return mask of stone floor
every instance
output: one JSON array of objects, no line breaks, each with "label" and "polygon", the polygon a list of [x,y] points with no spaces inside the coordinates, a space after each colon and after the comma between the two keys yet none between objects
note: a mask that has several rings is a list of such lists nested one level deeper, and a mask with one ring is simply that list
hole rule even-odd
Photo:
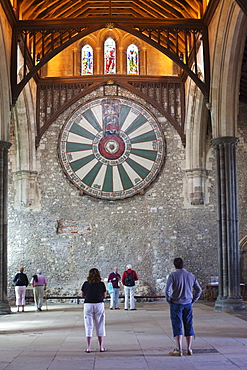
[{"label": "stone floor", "polygon": [[109,304],[106,302],[106,335],[104,343],[108,352],[100,353],[96,338],[93,338],[92,353],[86,354],[85,349],[86,341],[84,336],[83,319],[83,305],[54,303],[49,303],[48,307],[44,306],[42,312],[36,312],[32,305],[26,305],[26,313],[16,313],[16,308],[12,308],[13,314],[0,316],[0,369],[17,370],[78,370],[82,369],[89,370],[93,369],[97,370],[112,369],[122,370],[131,369],[154,370],[169,369],[190,370],[194,369],[207,370],[247,369],[247,313],[237,314],[217,313],[212,310],[212,304],[207,302],[199,302],[194,305],[194,322],[196,337],[193,341],[193,356],[172,357],[167,354],[176,346],[172,335],[169,314],[169,305],[163,301],[150,303],[136,303],[137,311],[124,311],[121,303],[121,310],[109,310]]}]

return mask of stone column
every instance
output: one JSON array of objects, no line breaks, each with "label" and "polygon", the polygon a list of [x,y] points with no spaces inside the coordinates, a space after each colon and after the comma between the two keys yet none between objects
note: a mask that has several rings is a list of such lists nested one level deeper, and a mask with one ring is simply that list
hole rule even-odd
[{"label": "stone column", "polygon": [[[95,55],[96,57],[94,62],[95,70],[95,74],[100,74],[104,73],[104,68],[101,67],[102,62],[101,53],[101,49],[100,47],[96,47],[96,55]],[[103,73],[102,71],[103,69]],[[103,59],[104,61],[104,58]]]},{"label": "stone column", "polygon": [[219,286],[218,295],[214,309],[216,311],[233,312],[245,310],[245,305],[240,294],[240,264],[239,251],[238,228],[238,209],[237,186],[236,161],[236,147],[238,139],[234,137],[222,137],[211,140],[216,152],[216,177],[217,211],[218,245],[218,270]]},{"label": "stone column", "polygon": [[11,313],[10,306],[7,299],[7,191],[8,169],[8,150],[11,146],[11,143],[4,141],[0,141],[0,265],[0,314],[7,314]]},{"label": "stone column", "polygon": [[35,171],[21,170],[13,173],[14,177],[14,183],[16,184],[15,189],[15,207],[18,209],[40,209],[40,193],[37,178],[37,172]]},{"label": "stone column", "polygon": [[143,47],[142,50],[143,53],[141,61],[142,63],[142,73],[143,75],[147,75],[147,48],[145,47]]},{"label": "stone column", "polygon": [[204,204],[205,198],[205,193],[204,189],[205,189],[206,174],[206,170],[197,168],[197,169],[186,170],[186,176],[188,183],[188,192],[187,190],[189,200],[191,205],[200,205]]},{"label": "stone column", "polygon": [[[77,48],[73,48],[73,76],[78,76],[78,67],[77,68],[78,64],[77,62],[78,60],[78,50]],[[80,72],[79,74],[81,74],[81,70]]]},{"label": "stone column", "polygon": [[[119,70],[120,74],[123,74],[124,73],[123,66],[124,66],[123,59],[123,47],[119,47],[119,62],[118,67],[119,65]],[[126,63],[125,61],[125,65],[126,67]],[[127,71],[126,72],[127,74]]]}]

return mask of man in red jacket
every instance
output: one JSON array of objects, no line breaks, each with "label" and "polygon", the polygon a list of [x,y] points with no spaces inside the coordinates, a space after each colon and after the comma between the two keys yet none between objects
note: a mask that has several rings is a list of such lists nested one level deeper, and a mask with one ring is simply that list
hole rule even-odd
[{"label": "man in red jacket", "polygon": [[122,275],[122,282],[124,286],[125,302],[125,310],[128,310],[128,306],[129,296],[130,298],[130,310],[136,310],[135,305],[134,295],[135,287],[135,281],[139,279],[138,278],[137,274],[132,268],[131,264],[129,264],[126,266],[126,270]]}]

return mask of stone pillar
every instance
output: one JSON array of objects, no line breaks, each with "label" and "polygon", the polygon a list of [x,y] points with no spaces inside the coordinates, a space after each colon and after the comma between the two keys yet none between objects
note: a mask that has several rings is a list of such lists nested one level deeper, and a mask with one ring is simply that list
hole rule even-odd
[{"label": "stone pillar", "polygon": [[[78,68],[77,69],[78,61],[78,50],[77,48],[73,48],[73,76],[78,76]],[[81,70],[80,72],[79,74],[81,74]]]},{"label": "stone pillar", "polygon": [[37,178],[38,173],[35,171],[21,170],[13,173],[14,177],[13,177],[16,185],[15,188],[15,208],[25,210],[23,209],[29,210],[30,208],[35,209],[40,209],[40,195]]},{"label": "stone pillar", "polygon": [[188,183],[188,191],[187,191],[190,204],[193,205],[200,205],[204,204],[205,197],[205,193],[204,188],[205,188],[206,170],[197,168],[197,169],[186,170],[186,175]]},{"label": "stone pillar", "polygon": [[147,75],[147,48],[145,47],[142,48],[143,54],[143,56],[141,60],[142,62],[142,73],[143,75]]},{"label": "stone pillar", "polygon": [[238,228],[238,209],[237,186],[236,161],[236,147],[238,139],[234,137],[222,137],[211,140],[216,152],[216,183],[217,205],[218,250],[218,269],[219,287],[217,301],[216,299],[214,310],[222,312],[233,312],[245,310],[245,305],[240,294],[240,264],[239,251]]},{"label": "stone pillar", "polygon": [[126,67],[126,63],[127,62],[123,63],[123,49],[124,51],[123,47],[119,47],[119,62],[118,66],[120,67],[118,69],[121,75],[122,74],[124,73],[123,66],[125,65]]},{"label": "stone pillar", "polygon": [[95,55],[96,57],[94,62],[95,70],[95,74],[97,74],[97,75],[101,73],[101,74],[105,72],[103,70],[102,72],[101,61],[102,63],[101,53],[101,49],[100,47],[96,47],[96,55]]},{"label": "stone pillar", "polygon": [[7,191],[8,169],[8,150],[11,146],[11,143],[4,141],[0,141],[0,265],[0,314],[10,314],[11,312],[10,306],[7,299]]}]

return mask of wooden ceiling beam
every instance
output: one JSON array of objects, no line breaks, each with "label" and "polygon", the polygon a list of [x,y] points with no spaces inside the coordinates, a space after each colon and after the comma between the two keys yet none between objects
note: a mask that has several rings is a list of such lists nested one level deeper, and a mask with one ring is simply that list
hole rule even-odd
[{"label": "wooden ceiling beam", "polygon": [[[108,8],[89,8],[92,2],[88,1],[83,2],[83,6],[77,1],[66,1],[60,2],[58,7],[56,0],[51,0],[48,2],[44,1],[32,1],[32,10],[36,6],[37,17],[41,16],[44,18],[51,16],[55,18],[25,20],[21,20],[16,23],[14,30],[20,34],[17,37],[23,41],[26,60],[31,60],[33,67],[25,62],[24,75],[23,80],[17,84],[13,79],[15,87],[13,96],[15,101],[26,83],[37,74],[40,69],[52,58],[71,44],[93,32],[107,27],[107,24],[112,23],[113,27],[121,29],[143,40],[156,48],[165,54],[181,67],[197,84],[206,97],[208,92],[203,82],[199,80],[197,73],[192,72],[189,62],[190,54],[195,46],[195,39],[201,34],[205,33],[206,27],[202,20],[191,18],[187,19],[167,18],[159,17],[157,11],[162,11],[163,1],[159,0],[139,0],[127,2],[122,2],[126,7],[118,8],[122,3],[118,1],[111,0],[113,5],[111,11],[113,17],[103,13],[108,12]],[[165,9],[169,9],[169,4],[177,5],[178,0],[167,0]],[[93,6],[108,4],[110,2],[98,1]],[[44,2],[50,5],[43,14],[43,8]],[[72,22],[71,18],[66,18],[65,14],[69,14],[74,17]],[[179,7],[183,10],[184,4]],[[183,61],[180,59],[183,54]],[[95,17],[91,17],[92,13]]]},{"label": "wooden ceiling beam", "polygon": [[85,10],[88,8],[86,4],[83,1],[83,5],[81,1],[82,0],[78,0],[72,3],[70,1],[68,6],[68,2],[61,2],[59,6],[56,6],[56,7],[52,13],[52,17],[54,18],[58,18],[62,17],[63,18],[67,18],[72,17],[70,18],[76,17],[76,12],[80,11],[81,9]]},{"label": "wooden ceiling beam", "polygon": [[[133,19],[138,16],[140,16],[143,14],[139,11],[138,13],[136,10],[132,9],[124,9],[126,10],[121,9],[116,10],[112,9],[112,16],[122,16],[122,19],[126,19],[129,18]],[[101,10],[94,10],[94,14],[100,17],[107,17],[108,15],[106,12],[105,14],[103,9]],[[93,23],[95,18],[91,17],[91,13],[90,10],[88,10],[82,14],[84,16],[88,15],[90,18],[92,23],[93,20]]]},{"label": "wooden ceiling beam", "polygon": [[[90,2],[85,2],[82,6],[80,1],[75,4],[69,6],[70,2],[64,2],[58,7],[54,0],[54,5],[48,9],[43,10],[43,15],[42,12],[37,15],[36,19],[39,18],[45,19],[53,17],[54,18],[75,18],[80,17],[97,16],[101,13],[104,15],[109,15],[109,7],[106,7],[108,3]],[[145,1],[126,1],[126,5],[122,6],[124,2],[116,2],[112,1],[111,8],[116,10],[111,13],[117,15],[126,13],[126,15],[130,14],[133,12],[129,9],[136,9],[132,16],[153,17],[173,17],[172,11],[168,12],[163,8],[154,4],[151,5]],[[100,9],[104,10],[101,12],[98,10]]]},{"label": "wooden ceiling beam", "polygon": [[[147,13],[146,11],[146,13],[139,7],[134,6],[132,7],[127,7],[123,9],[115,8],[113,6],[111,10],[112,16],[125,15],[127,16],[129,13],[129,15],[133,15],[135,18],[138,17],[144,17]],[[149,12],[150,17],[151,16],[154,16],[154,13]],[[93,12],[97,14],[98,14],[99,11],[97,10]],[[157,17],[157,14],[156,15]]]},{"label": "wooden ceiling beam", "polygon": [[[177,131],[181,138],[184,145],[185,145],[184,122],[184,89],[181,78],[175,77],[170,77],[138,76],[114,75],[113,79],[114,85],[123,87],[139,96],[147,101],[159,110],[171,123]],[[39,102],[46,97],[48,91],[52,90],[59,89],[61,93],[64,88],[65,92],[69,88],[74,92],[71,94],[67,94],[64,100],[59,93],[59,98],[54,103],[51,112],[42,116],[40,111],[37,117],[37,121],[39,129],[37,130],[36,145],[38,146],[41,138],[54,120],[68,107],[80,98],[88,94],[99,87],[106,86],[110,76],[104,75],[94,76],[93,81],[91,76],[82,76],[78,78],[58,78],[54,79],[50,78],[43,78],[40,82],[37,95]],[[179,88],[180,92],[181,106],[181,112],[176,111],[172,112],[168,103],[168,107],[165,107],[163,100],[162,102],[157,95],[149,94],[152,89],[151,85],[160,88],[165,89],[167,92]]]},{"label": "wooden ceiling beam", "polygon": [[194,8],[190,6],[189,5],[187,0],[178,0],[180,1],[172,0],[166,0],[165,2],[161,0],[152,0],[152,3],[159,5],[160,7],[170,11],[175,16],[179,18],[198,18],[198,13],[194,10],[198,8],[198,5]]},{"label": "wooden ceiling beam", "polygon": [[45,6],[46,0],[41,0],[40,2],[34,3],[29,3],[25,1],[21,2],[20,8],[21,18],[24,19],[29,19],[29,17],[31,17],[35,19],[34,15],[38,13],[39,9],[42,9],[42,6]]},{"label": "wooden ceiling beam", "polygon": [[[201,8],[201,0],[134,0],[130,1],[124,0],[123,1],[115,0],[102,1],[98,0],[95,2],[90,0],[86,1],[76,0],[70,1],[72,0],[22,0],[20,8],[21,9],[22,19],[48,19],[56,17],[71,18],[76,17],[76,14],[91,16],[94,17],[94,10],[100,9],[104,9],[104,14],[109,14],[109,8],[119,9],[118,12],[123,14],[123,10],[127,7],[140,7],[145,13],[145,17],[148,17],[151,9],[158,13],[160,17],[169,18],[197,18],[200,16]],[[85,15],[82,10],[85,9]]]},{"label": "wooden ceiling beam", "polygon": [[150,2],[148,2],[145,0],[137,0],[136,3],[139,6],[143,9],[148,13],[150,12],[150,10],[151,8],[151,11],[155,11],[156,14],[153,15],[157,18],[163,18],[161,17],[169,18],[173,18],[173,16],[172,12],[168,11],[162,7],[159,6]]},{"label": "wooden ceiling beam", "polygon": [[[130,26],[130,25],[148,27],[161,27],[165,28],[168,27],[176,29],[193,29],[204,28],[205,26],[201,20],[197,19],[151,19],[135,18],[124,20],[118,17],[96,17],[93,20],[93,24],[104,25],[111,23],[123,23]],[[16,24],[15,28],[21,30],[32,30],[71,29],[75,29],[81,27],[89,26],[92,24],[92,18],[78,18],[73,20],[73,24],[70,19],[39,20],[24,20],[20,21]]]}]

